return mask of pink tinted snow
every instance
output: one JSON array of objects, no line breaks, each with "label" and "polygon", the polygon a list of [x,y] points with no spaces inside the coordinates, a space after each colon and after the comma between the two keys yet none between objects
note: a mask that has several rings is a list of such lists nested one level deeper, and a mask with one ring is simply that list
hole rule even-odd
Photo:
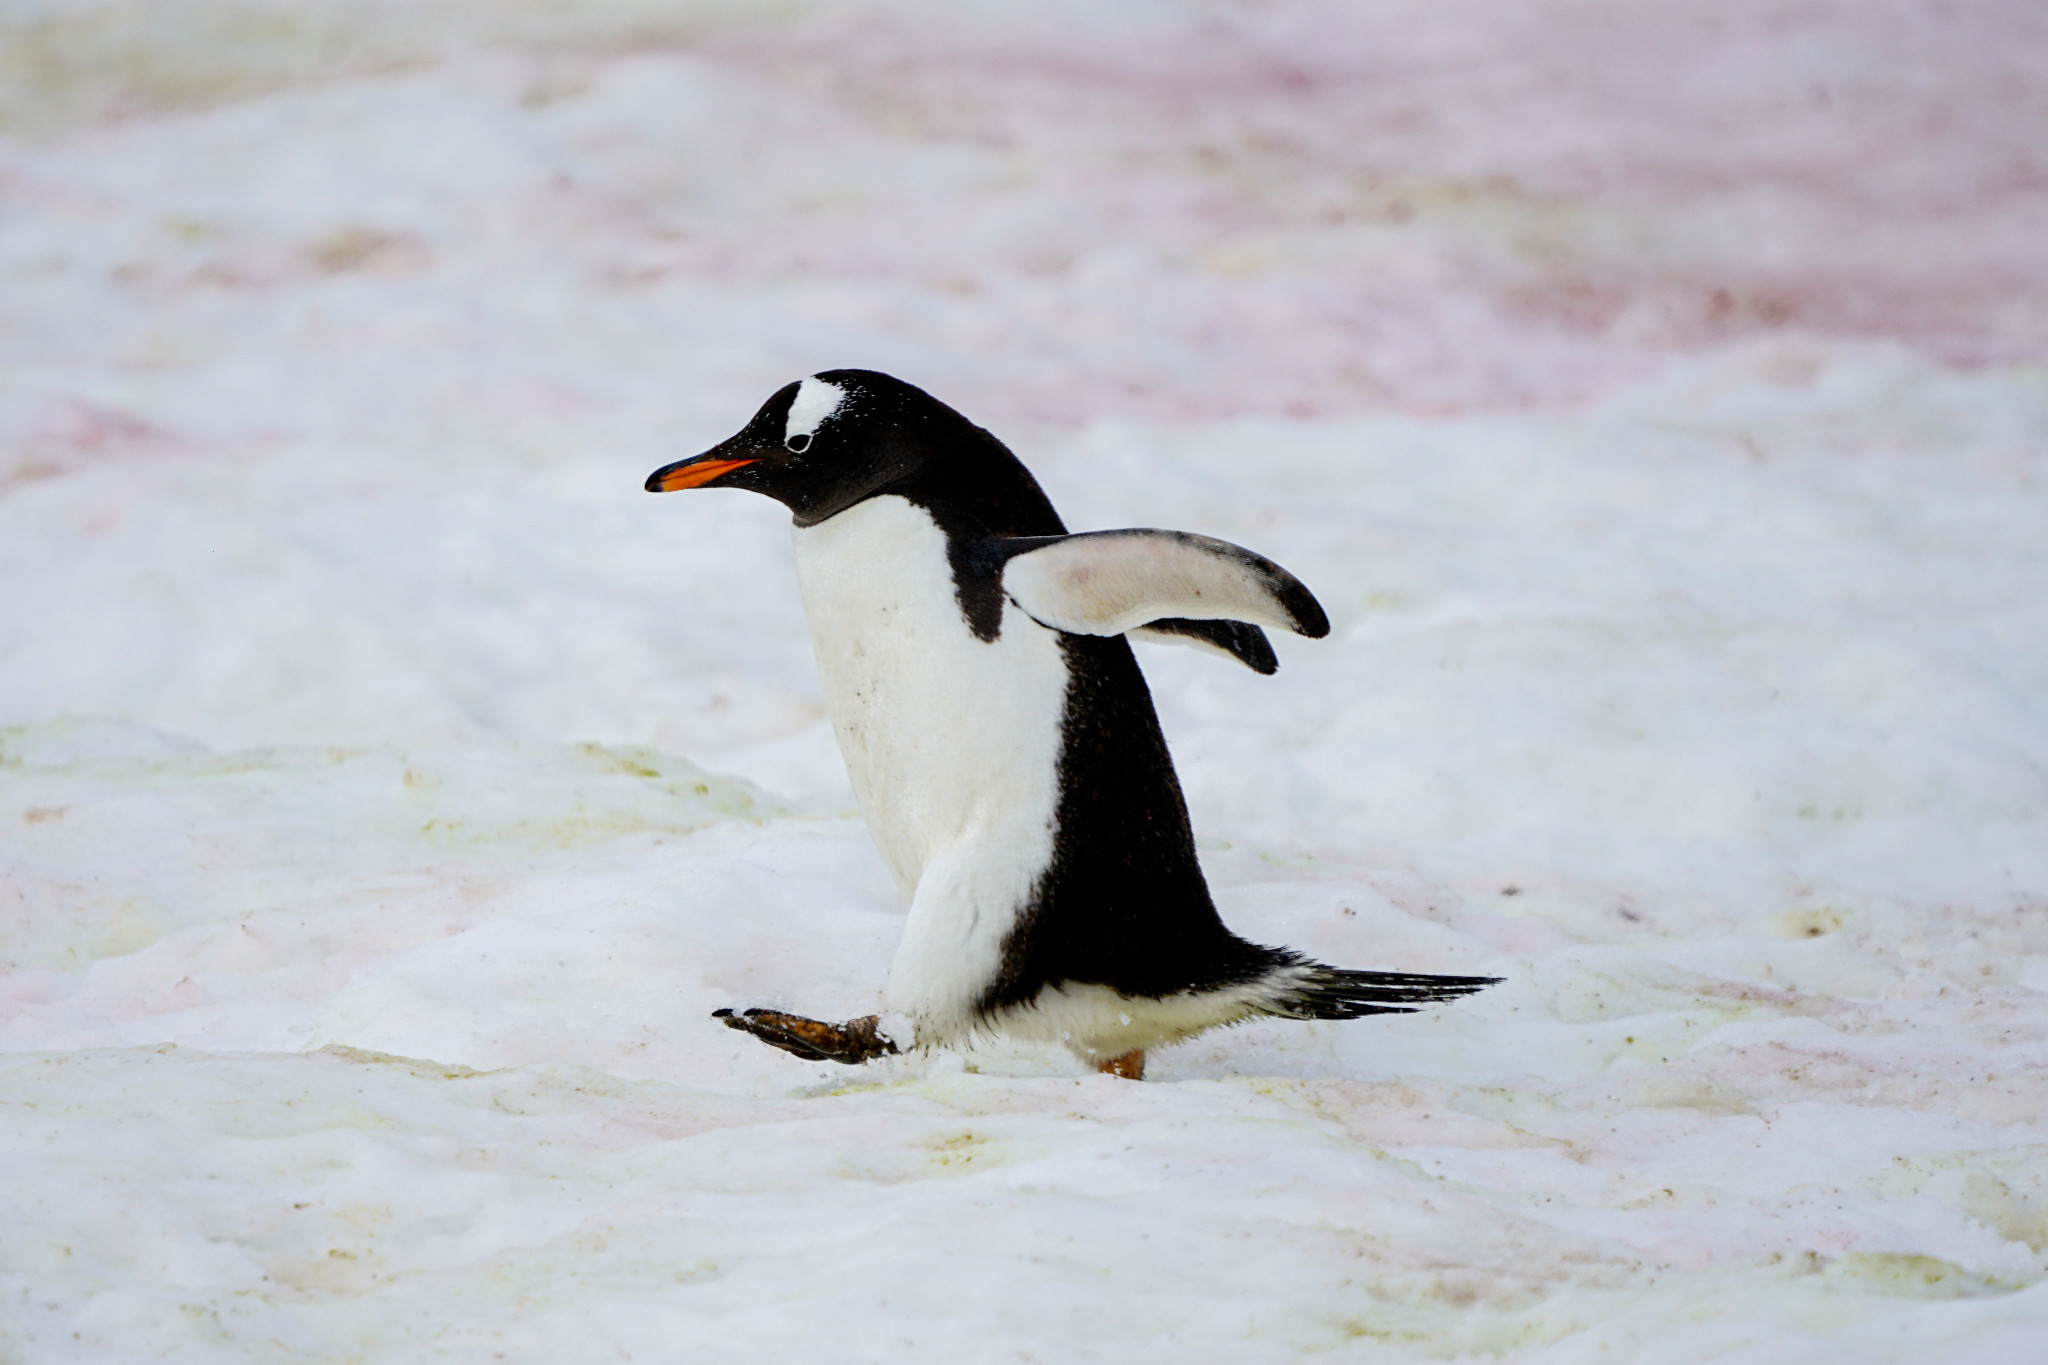
[{"label": "pink tinted snow", "polygon": [[[840,218],[739,247],[723,264],[742,273],[793,268],[972,295],[1042,337],[991,348],[1031,353],[1031,366],[992,366],[974,409],[1063,420],[1115,410],[1164,418],[1514,405],[1582,398],[1641,376],[1671,354],[1767,333],[1894,339],[1956,364],[2041,357],[2048,334],[2048,10],[2036,4],[1753,0],[1690,6],[1461,0],[1331,3],[1199,6],[1117,26],[1099,14],[867,11],[794,29],[725,32],[699,50],[897,135],[1008,153],[1034,177],[999,208],[945,201],[871,208],[866,232]],[[1015,225],[1022,197],[1040,198],[1049,221],[1006,235],[984,222],[992,210]]]},{"label": "pink tinted snow", "polygon": [[870,3],[722,13],[621,39],[604,3],[562,12],[574,32],[553,46],[464,30],[394,70],[336,72],[207,112],[118,120],[53,147],[0,141],[1,360],[44,376],[57,397],[0,412],[0,439],[38,452],[0,472],[64,468],[105,452],[68,415],[80,374],[176,372],[138,422],[187,436],[225,414],[243,426],[301,430],[311,417],[375,445],[454,416],[490,433],[566,421],[585,445],[601,413],[648,433],[683,407],[708,430],[795,375],[847,364],[901,372],[991,425],[1553,407],[1628,389],[1685,355],[1777,336],[1900,344],[1945,365],[1994,365],[2048,357],[2048,7],[2016,0],[1950,5],[1882,0],[1655,5],[1548,0],[950,5]]}]

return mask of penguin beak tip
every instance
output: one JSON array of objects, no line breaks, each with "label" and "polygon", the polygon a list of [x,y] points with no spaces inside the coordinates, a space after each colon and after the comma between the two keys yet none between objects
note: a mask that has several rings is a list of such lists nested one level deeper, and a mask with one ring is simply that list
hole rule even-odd
[{"label": "penguin beak tip", "polygon": [[755,458],[737,459],[711,459],[697,457],[662,467],[649,476],[644,485],[648,492],[676,491],[702,486],[738,469],[757,462]]}]

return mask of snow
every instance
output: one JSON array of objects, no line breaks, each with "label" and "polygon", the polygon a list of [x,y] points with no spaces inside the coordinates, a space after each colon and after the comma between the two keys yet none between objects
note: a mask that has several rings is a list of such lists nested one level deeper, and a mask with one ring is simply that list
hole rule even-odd
[{"label": "snow", "polygon": [[[17,1361],[802,1359],[976,1361],[2036,1361],[2048,1340],[2048,265],[2034,6],[1514,4],[809,6],[225,3],[26,3],[0,23],[0,1136],[0,1354]],[[729,490],[647,497],[645,473],[730,435],[783,383],[851,364],[921,382],[1014,445],[1076,528],[1164,525],[1247,544],[1303,577],[1333,617],[1328,640],[1279,639],[1275,678],[1191,650],[1143,649],[1221,909],[1236,929],[1348,966],[1503,975],[1493,991],[1412,1019],[1244,1026],[1157,1053],[1136,1085],[1020,1044],[845,1068],[801,1063],[713,1024],[710,1009],[760,1000],[836,1018],[876,1008],[905,909],[858,819],[820,704],[781,508]]]}]

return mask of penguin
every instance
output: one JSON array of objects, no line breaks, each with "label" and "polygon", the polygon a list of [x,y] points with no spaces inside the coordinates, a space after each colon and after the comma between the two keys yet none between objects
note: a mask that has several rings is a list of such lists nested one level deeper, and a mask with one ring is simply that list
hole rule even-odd
[{"label": "penguin", "polygon": [[714,1017],[791,1054],[855,1064],[901,1050],[965,1045],[989,1033],[1060,1044],[1108,1074],[1141,1079],[1146,1051],[1250,1018],[1349,1019],[1457,999],[1497,979],[1345,970],[1235,936],[1220,919],[1200,869],[1186,805],[1130,636],[1198,645],[1270,675],[1277,666],[1265,627],[1321,639],[1330,630],[1325,612],[1302,582],[1270,560],[1225,541],[1172,530],[1128,529],[1070,533],[1030,471],[999,439],[919,388],[880,372],[841,368],[778,389],[739,433],[703,454],[663,466],[645,480],[648,491],[738,487],[778,500],[792,513],[796,569],[827,711],[869,831],[911,907],[883,994],[886,1010],[910,1020],[911,1038],[891,1037],[875,1015],[836,1024],[769,1009],[718,1010]]}]

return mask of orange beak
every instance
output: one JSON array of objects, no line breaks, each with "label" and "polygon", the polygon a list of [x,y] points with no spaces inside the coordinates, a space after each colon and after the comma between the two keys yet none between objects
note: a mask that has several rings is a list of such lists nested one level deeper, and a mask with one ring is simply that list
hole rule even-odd
[{"label": "orange beak", "polygon": [[678,491],[705,485],[739,468],[755,463],[757,459],[695,459],[666,467],[649,478],[646,486],[649,491]]}]

